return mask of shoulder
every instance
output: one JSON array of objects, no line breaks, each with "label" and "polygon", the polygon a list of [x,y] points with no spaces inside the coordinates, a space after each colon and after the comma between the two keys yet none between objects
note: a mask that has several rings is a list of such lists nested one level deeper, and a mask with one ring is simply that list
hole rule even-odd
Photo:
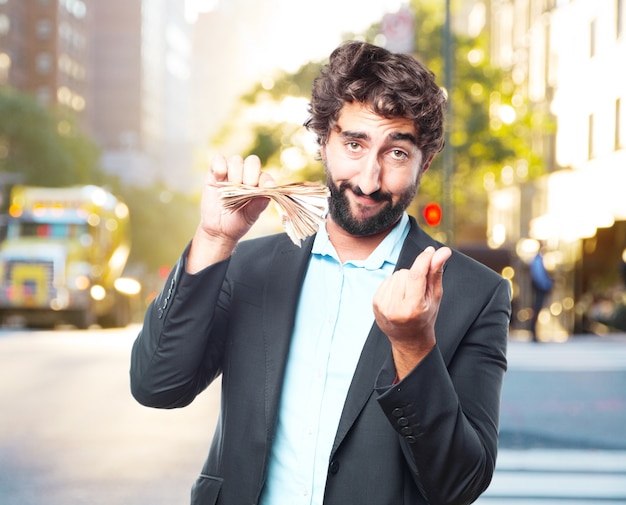
[{"label": "shoulder", "polygon": [[306,249],[308,244],[312,242],[312,237],[308,237],[303,243],[301,247],[299,247],[293,243],[286,233],[278,233],[249,239],[241,241],[236,248],[233,257],[245,257],[257,255],[261,253],[272,252],[279,252],[283,251],[290,252]]},{"label": "shoulder", "polygon": [[500,274],[473,258],[453,248],[453,253],[446,264],[445,268],[445,272],[448,276],[453,278],[455,282],[461,284],[469,289],[489,290],[494,289],[498,285],[507,282]]},{"label": "shoulder", "polygon": [[[454,274],[455,278],[460,279],[481,279],[481,284],[490,283],[496,284],[503,280],[502,276],[482,263],[453,247],[448,246],[452,251],[452,255],[445,264],[445,271]],[[446,246],[446,244],[439,242],[426,233],[411,216],[411,230],[407,240],[413,244],[409,245],[418,252],[429,246],[437,248]]]},{"label": "shoulder", "polygon": [[[482,263],[455,248],[451,247],[453,253],[446,263],[443,276],[444,288],[448,285],[448,293],[452,292],[456,294],[473,295],[492,293],[499,289],[506,291],[510,288],[510,283],[499,274]],[[429,245],[438,248],[446,245],[430,237],[411,217],[411,229],[408,239],[411,248],[418,253]]]}]

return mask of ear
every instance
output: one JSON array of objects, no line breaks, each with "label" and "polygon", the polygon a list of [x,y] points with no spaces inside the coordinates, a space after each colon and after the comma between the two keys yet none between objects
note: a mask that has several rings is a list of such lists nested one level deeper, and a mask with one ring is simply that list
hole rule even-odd
[{"label": "ear", "polygon": [[432,161],[434,157],[434,154],[433,154],[424,162],[422,166],[421,171],[422,174],[426,172],[430,167]]}]

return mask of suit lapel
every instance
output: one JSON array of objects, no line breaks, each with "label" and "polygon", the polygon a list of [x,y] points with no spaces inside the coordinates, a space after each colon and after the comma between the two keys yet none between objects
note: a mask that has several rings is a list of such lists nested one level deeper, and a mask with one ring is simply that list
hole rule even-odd
[{"label": "suit lapel", "polygon": [[267,281],[263,295],[264,304],[263,311],[263,328],[265,344],[266,364],[266,377],[265,390],[266,394],[265,413],[267,424],[269,431],[268,436],[272,436],[279,405],[283,377],[294,325],[295,315],[303,280],[308,264],[314,237],[310,237],[303,243],[301,248],[294,247],[292,243],[288,241],[281,242],[266,277]]},{"label": "suit lapel", "polygon": [[390,345],[388,340],[375,323],[371,329],[358,362],[345,402],[331,453],[331,456],[340,445],[374,390],[375,380],[390,350]]}]

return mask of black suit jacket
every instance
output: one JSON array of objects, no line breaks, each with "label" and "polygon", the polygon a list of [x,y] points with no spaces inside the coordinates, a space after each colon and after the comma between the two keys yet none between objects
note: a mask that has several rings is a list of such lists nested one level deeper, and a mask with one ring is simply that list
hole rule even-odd
[{"label": "black suit jacket", "polygon": [[[330,505],[471,504],[488,486],[495,466],[501,385],[506,367],[506,349],[510,311],[510,284],[488,268],[454,250],[443,274],[444,292],[436,325],[437,347],[403,380],[394,386],[395,372],[388,339],[374,323],[367,339],[349,389],[329,461],[324,503]],[[309,260],[312,236],[298,249],[285,234],[241,242],[231,258],[193,275],[184,273],[185,253],[173,270],[163,290],[148,309],[142,330],[133,346],[130,371],[132,393],[141,404],[162,408],[185,407],[221,373],[222,393],[220,417],[206,463],[192,490],[192,505],[235,504],[257,504],[262,490],[273,437],[285,366],[301,285]],[[411,229],[400,255],[397,268],[409,268],[415,258],[427,245],[440,246],[411,220]]]}]

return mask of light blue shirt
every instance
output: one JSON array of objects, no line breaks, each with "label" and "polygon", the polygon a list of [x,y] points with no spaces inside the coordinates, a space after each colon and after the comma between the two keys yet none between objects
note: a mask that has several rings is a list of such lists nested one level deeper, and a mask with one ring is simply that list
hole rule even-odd
[{"label": "light blue shirt", "polygon": [[353,375],[364,344],[374,320],[372,304],[374,293],[384,279],[393,273],[401,248],[410,228],[408,217],[405,213],[398,224],[366,260],[341,263],[324,227],[320,227],[314,242],[309,266],[302,287],[284,380],[275,439],[272,449],[267,480],[260,505],[315,505],[322,504],[330,455],[342,410]]}]

